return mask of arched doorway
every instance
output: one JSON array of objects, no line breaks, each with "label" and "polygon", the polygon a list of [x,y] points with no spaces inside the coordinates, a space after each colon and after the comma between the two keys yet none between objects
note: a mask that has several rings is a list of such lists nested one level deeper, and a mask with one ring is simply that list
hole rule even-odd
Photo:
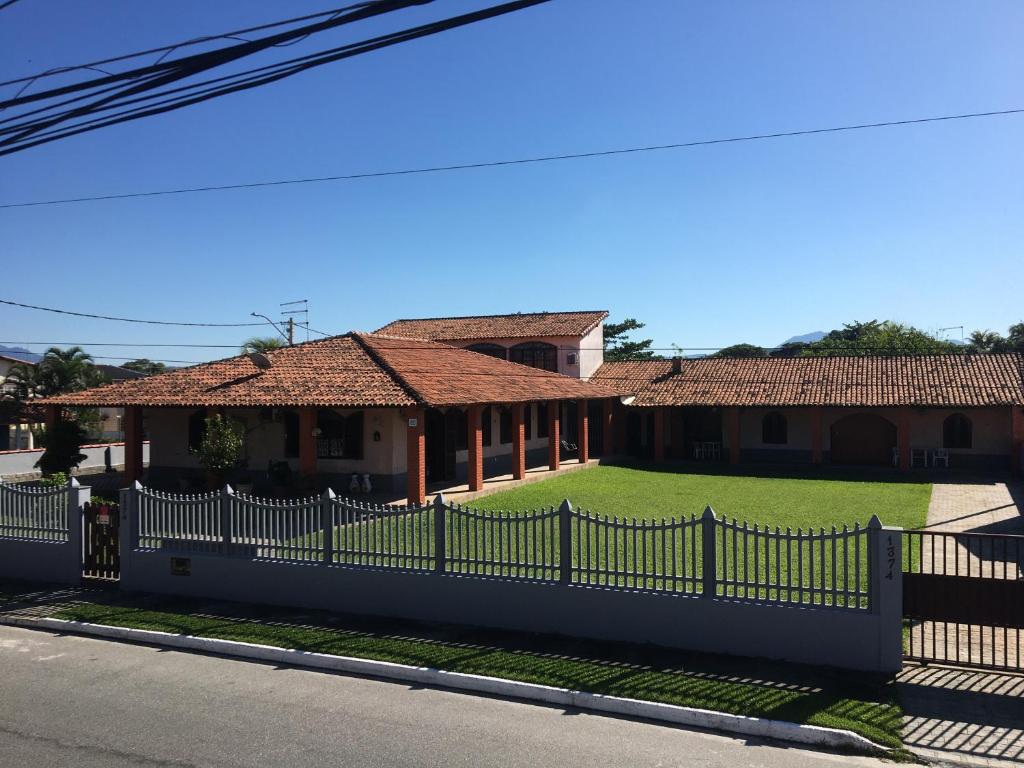
[{"label": "arched doorway", "polygon": [[897,443],[897,427],[882,416],[868,413],[857,413],[845,416],[833,423],[830,430],[831,449],[830,454],[832,463],[862,465],[892,465],[892,453]]}]

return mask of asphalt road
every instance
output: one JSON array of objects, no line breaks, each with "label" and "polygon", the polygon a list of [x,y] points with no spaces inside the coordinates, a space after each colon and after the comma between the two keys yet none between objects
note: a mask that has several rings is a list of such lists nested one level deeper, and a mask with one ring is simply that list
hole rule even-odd
[{"label": "asphalt road", "polygon": [[880,766],[887,764],[869,758],[841,756],[676,728],[438,690],[77,637],[0,626],[0,764],[3,768],[141,766],[326,766],[543,766],[547,768],[625,766],[774,766],[796,768],[851,765]]}]

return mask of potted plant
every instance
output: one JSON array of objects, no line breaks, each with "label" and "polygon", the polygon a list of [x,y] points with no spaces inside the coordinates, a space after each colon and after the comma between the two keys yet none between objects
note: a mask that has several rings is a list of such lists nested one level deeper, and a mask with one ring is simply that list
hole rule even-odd
[{"label": "potted plant", "polygon": [[214,488],[222,486],[230,472],[241,465],[244,445],[244,434],[242,428],[219,414],[215,414],[205,420],[205,430],[199,447],[195,452],[202,466],[207,470],[210,487]]}]

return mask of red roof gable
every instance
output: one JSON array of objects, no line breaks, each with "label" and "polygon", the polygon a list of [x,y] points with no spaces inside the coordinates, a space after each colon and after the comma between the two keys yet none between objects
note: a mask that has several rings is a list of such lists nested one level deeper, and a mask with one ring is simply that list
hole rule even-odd
[{"label": "red roof gable", "polygon": [[455,341],[475,339],[528,338],[558,336],[581,337],[587,334],[608,316],[608,311],[575,311],[571,312],[520,313],[503,315],[413,319],[396,320],[379,329],[377,333],[391,336],[441,341]]}]

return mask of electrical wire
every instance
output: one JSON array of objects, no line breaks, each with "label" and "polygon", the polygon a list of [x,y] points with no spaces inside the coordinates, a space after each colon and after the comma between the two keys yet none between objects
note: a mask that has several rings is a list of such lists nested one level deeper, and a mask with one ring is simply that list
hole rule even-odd
[{"label": "electrical wire", "polygon": [[[288,77],[311,68],[400,43],[439,33],[550,1],[546,0],[518,0],[336,48],[199,83],[192,84],[156,93],[146,93],[159,87],[242,58],[297,36],[360,20],[416,4],[422,4],[423,0],[378,0],[348,14],[255,41],[146,67],[40,93],[20,96],[0,103],[1,109],[127,81],[123,90],[108,94],[89,104],[24,123],[9,125],[0,130],[0,134],[10,134],[0,141],[0,156],[88,131],[177,109],[223,95],[256,87]],[[113,115],[88,120],[69,126],[47,130],[67,121],[134,103],[149,102],[172,94],[179,94],[162,102],[150,103]],[[216,83],[220,84],[203,92],[200,88]],[[24,114],[0,122],[22,119]]]},{"label": "electrical wire", "polygon": [[231,184],[196,186],[192,187],[67,198],[0,204],[0,209],[44,206],[219,191],[227,191],[281,186],[437,173],[572,160],[588,159],[611,156],[692,148],[696,147],[843,132],[978,118],[1015,115],[1024,113],[1024,108],[1010,109],[828,127],[661,144],[500,160],[334,175]]},{"label": "electrical wire", "polygon": [[99,315],[39,306],[0,299],[1,304],[42,311],[87,318],[142,324],[170,326],[199,327],[263,327],[267,323],[216,323],[180,322],[138,319]]}]

